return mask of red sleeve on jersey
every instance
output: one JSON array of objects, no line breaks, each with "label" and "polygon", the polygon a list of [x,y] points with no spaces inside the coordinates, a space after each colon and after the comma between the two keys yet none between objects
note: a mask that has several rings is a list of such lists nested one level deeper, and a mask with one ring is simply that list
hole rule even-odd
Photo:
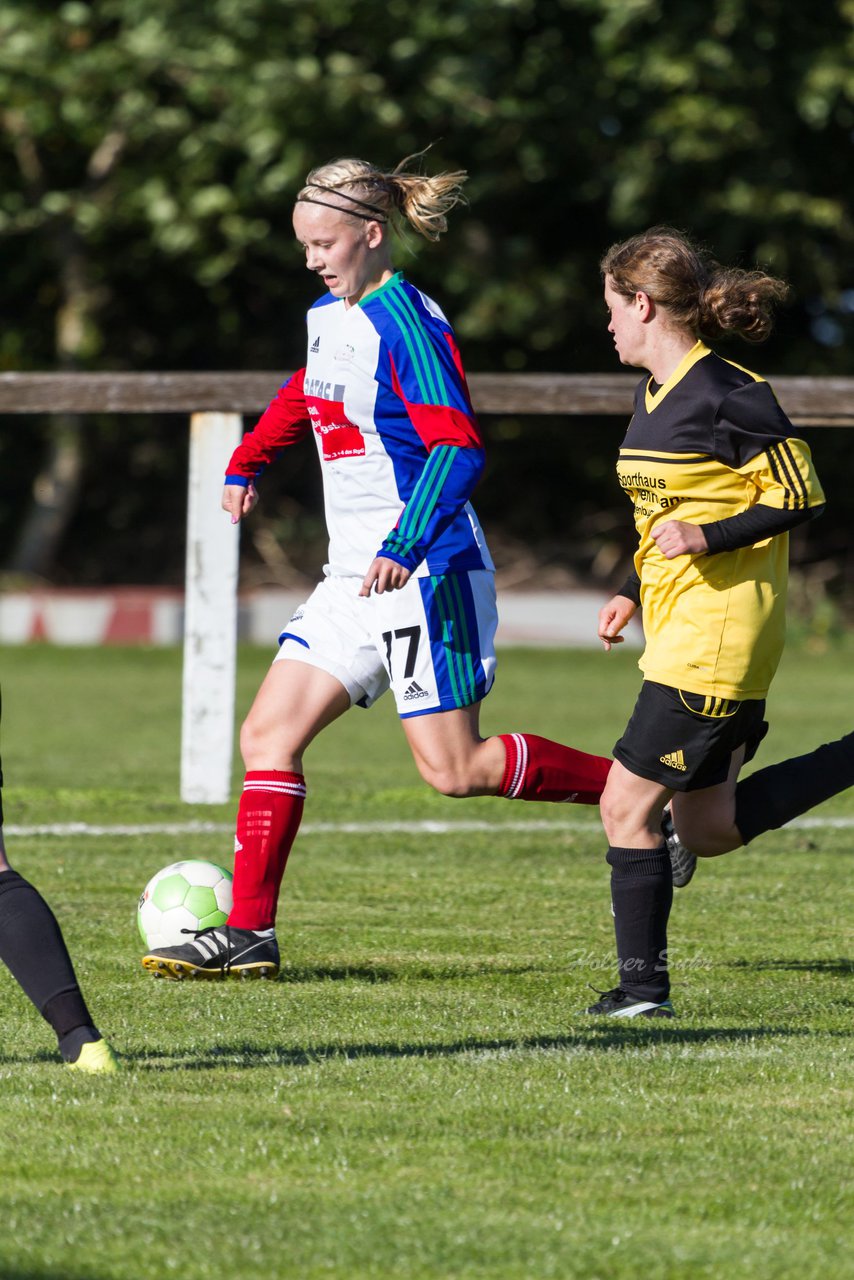
[{"label": "red sleeve on jersey", "polygon": [[305,369],[300,369],[282,386],[253,429],[246,433],[232,456],[227,468],[227,480],[254,479],[275,457],[281,449],[302,439],[310,430],[303,388]]},{"label": "red sleeve on jersey", "polygon": [[444,336],[451,351],[454,364],[467,399],[470,405],[470,397],[465,373],[460,352],[454,337],[452,333],[446,331]]},{"label": "red sleeve on jersey", "polygon": [[[393,389],[405,405],[409,417],[420,439],[429,452],[440,445],[451,445],[467,448],[483,449],[483,442],[475,416],[472,411],[465,412],[452,406],[415,403],[408,399],[404,393],[391,352],[389,352],[389,359]],[[456,361],[461,374],[461,380],[465,386],[458,355]]]}]

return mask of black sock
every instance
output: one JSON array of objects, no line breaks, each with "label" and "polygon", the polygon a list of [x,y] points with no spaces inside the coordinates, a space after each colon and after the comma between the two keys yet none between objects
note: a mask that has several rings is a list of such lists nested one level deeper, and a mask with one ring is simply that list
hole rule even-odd
[{"label": "black sock", "polygon": [[84,1044],[98,1041],[102,1039],[100,1032],[93,1025],[86,1025],[77,1027],[65,1035],[59,1038],[59,1049],[66,1062],[76,1062]]},{"label": "black sock", "polygon": [[808,754],[790,759],[758,771],[737,785],[735,800],[735,822],[745,844],[766,831],[778,828],[822,802],[854,784],[854,732],[836,741],[823,745]]},{"label": "black sock", "polygon": [[607,861],[611,867],[611,888],[619,971],[619,986],[634,998],[662,1002],[669,996],[669,975],[667,965],[667,925],[673,896],[672,873],[666,845],[656,849],[632,849],[609,847]]},{"label": "black sock", "polygon": [[[49,906],[35,888],[16,871],[0,872],[0,957],[31,1001],[54,1029],[62,1050],[66,1037],[81,1027],[96,1032],[90,1039],[100,1039],[77,983],[72,963],[59,926]],[[75,1058],[79,1052],[79,1045],[69,1043],[65,1046]]]}]

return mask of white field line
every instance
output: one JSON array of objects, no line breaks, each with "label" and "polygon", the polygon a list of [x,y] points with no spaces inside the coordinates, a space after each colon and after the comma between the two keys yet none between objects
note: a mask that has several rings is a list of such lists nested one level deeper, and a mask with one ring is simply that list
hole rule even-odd
[{"label": "white field line", "polygon": [[[569,817],[562,822],[541,820],[490,822],[471,820],[447,821],[427,820],[409,821],[304,823],[300,829],[300,836],[324,834],[447,834],[477,832],[497,833],[506,832],[602,832],[600,822]],[[62,838],[75,837],[130,837],[152,835],[186,835],[233,833],[233,824],[194,820],[181,823],[164,823],[99,825],[80,822],[76,823],[32,825],[5,825],[5,835],[21,837],[50,836]],[[795,829],[854,829],[854,815],[805,817],[798,818],[786,825]]]},{"label": "white field line", "polygon": [[[601,823],[581,820],[564,824],[539,820],[493,823],[482,821],[447,821],[421,820],[408,822],[402,821],[303,823],[298,835],[335,834],[376,834],[393,833],[416,834],[439,834],[475,832],[574,831],[601,831]],[[126,836],[149,835],[191,835],[233,832],[233,824],[199,821],[189,821],[184,823],[162,823],[104,826],[84,823],[50,824],[35,826],[5,825],[3,834],[19,836]]]}]

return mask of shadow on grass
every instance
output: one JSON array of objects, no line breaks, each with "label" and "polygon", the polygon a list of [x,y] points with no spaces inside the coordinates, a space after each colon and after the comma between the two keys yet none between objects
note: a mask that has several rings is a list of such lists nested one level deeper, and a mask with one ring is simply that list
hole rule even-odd
[{"label": "shadow on grass", "polygon": [[837,958],[807,959],[795,958],[761,958],[754,960],[741,959],[730,962],[726,967],[753,971],[768,970],[782,970],[836,974],[842,976],[854,975],[854,958],[839,957]]},{"label": "shadow on grass", "polygon": [[3,1280],[98,1280],[97,1276],[90,1271],[83,1273],[69,1271],[65,1266],[60,1270],[6,1269],[0,1257],[0,1275]]},{"label": "shadow on grass", "polygon": [[425,964],[415,961],[395,966],[386,966],[374,964],[354,965],[343,963],[339,965],[289,964],[278,976],[277,981],[286,984],[299,984],[320,981],[359,981],[371,984],[418,980],[444,980],[498,975],[515,976],[538,972],[543,973],[548,972],[538,965],[496,965],[475,961],[469,964],[455,963],[445,965]]},{"label": "shadow on grass", "polygon": [[61,1269],[7,1269],[0,1256],[0,1275],[3,1280],[99,1280],[99,1276],[90,1270],[83,1272],[68,1269],[64,1264]]},{"label": "shadow on grass", "polygon": [[[329,1062],[368,1059],[438,1059],[487,1054],[506,1054],[535,1051],[565,1051],[607,1053],[662,1045],[700,1046],[713,1043],[736,1044],[773,1038],[802,1039],[815,1034],[809,1027],[762,1026],[710,1028],[682,1028],[667,1020],[645,1021],[643,1025],[621,1021],[617,1027],[611,1020],[563,1035],[493,1039],[466,1038],[442,1043],[384,1043],[330,1044],[307,1047],[259,1046],[248,1043],[162,1050],[151,1048],[119,1052],[123,1065],[156,1071],[194,1070],[202,1071],[226,1068],[299,1067]],[[61,1065],[57,1055],[45,1050],[29,1055],[0,1054],[0,1065],[49,1063]],[[831,1038],[850,1038],[848,1032],[830,1030],[821,1033]]]},{"label": "shadow on grass", "polygon": [[747,1043],[756,1039],[806,1037],[812,1034],[808,1029],[782,1027],[712,1028],[679,1028],[658,1019],[653,1025],[616,1027],[612,1025],[585,1028],[577,1033],[557,1036],[481,1039],[472,1037],[444,1043],[407,1044],[373,1043],[320,1045],[312,1047],[261,1047],[245,1043],[181,1051],[144,1050],[123,1055],[125,1061],[152,1070],[207,1070],[235,1067],[243,1069],[276,1066],[293,1067],[310,1066],[326,1062],[372,1059],[439,1059],[473,1055],[566,1050],[594,1052],[607,1052],[661,1045],[702,1045],[710,1043]]}]

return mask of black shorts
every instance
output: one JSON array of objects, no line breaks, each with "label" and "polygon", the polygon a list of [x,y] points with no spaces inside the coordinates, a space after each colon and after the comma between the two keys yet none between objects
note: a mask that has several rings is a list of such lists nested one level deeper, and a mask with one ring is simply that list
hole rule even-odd
[{"label": "black shorts", "polygon": [[659,783],[675,791],[693,791],[716,785],[726,780],[733,752],[743,745],[747,745],[746,759],[751,760],[768,730],[764,717],[765,699],[735,701],[687,692],[651,681],[644,681],[625,733],[614,747],[614,757],[632,773]]}]

